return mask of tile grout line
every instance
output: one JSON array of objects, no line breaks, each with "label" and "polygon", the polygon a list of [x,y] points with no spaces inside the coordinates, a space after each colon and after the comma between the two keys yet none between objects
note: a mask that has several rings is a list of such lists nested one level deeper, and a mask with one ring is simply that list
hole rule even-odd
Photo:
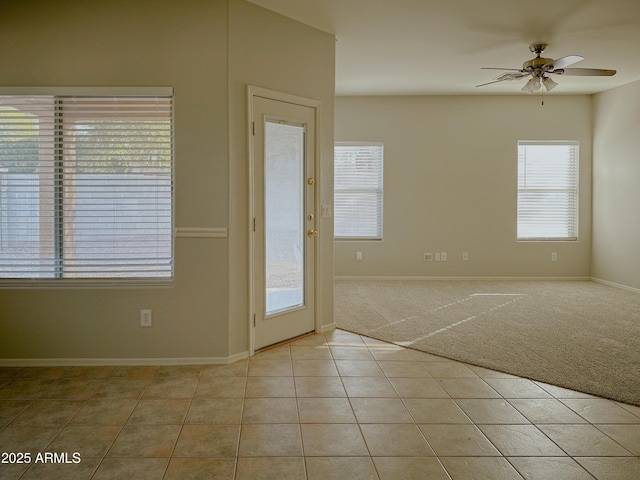
[{"label": "tile grout line", "polygon": [[240,421],[238,439],[236,447],[236,452],[234,462],[233,474],[232,478],[236,480],[238,473],[239,462],[240,456],[240,443],[242,439],[242,433],[244,422],[243,422],[249,383],[249,374],[251,367],[252,357],[249,357],[247,363],[247,368],[245,374],[244,391],[243,393],[242,406],[240,414]]},{"label": "tile grout line", "polygon": [[[92,480],[96,475],[102,465],[107,458],[110,452],[126,426],[134,412],[140,403],[141,400],[151,384],[152,379],[144,389],[137,400],[135,405],[125,420],[120,428],[118,433],[104,453],[101,459],[93,473],[90,478]],[[109,377],[112,378],[119,378],[117,377]]]},{"label": "tile grout line", "polygon": [[[196,385],[189,399],[188,406],[186,410],[178,431],[175,442],[171,450],[162,478],[166,478],[171,464],[174,458],[175,451],[177,447],[182,433],[185,425],[195,397],[198,388],[204,372],[204,368],[200,370],[198,375]],[[140,402],[144,397],[145,391],[142,396]],[[132,413],[135,411],[135,407]]]}]

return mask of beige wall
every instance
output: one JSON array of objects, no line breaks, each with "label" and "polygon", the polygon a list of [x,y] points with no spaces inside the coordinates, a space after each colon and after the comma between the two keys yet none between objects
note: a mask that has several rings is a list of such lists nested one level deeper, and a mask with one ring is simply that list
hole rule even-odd
[{"label": "beige wall", "polygon": [[640,135],[640,81],[629,84],[594,96],[594,159],[593,202],[593,242],[592,275],[595,278],[640,290],[640,223],[639,219],[640,203]]},{"label": "beige wall", "polygon": [[[190,1],[189,6],[168,0],[152,1],[113,0],[108,2],[46,1],[14,2],[0,17],[3,40],[0,44],[0,57],[7,68],[0,69],[0,86],[173,86],[175,99],[175,221],[177,227],[226,227],[228,218],[227,153],[227,1]],[[2,333],[0,337],[0,358],[106,357],[142,358],[169,357],[226,357],[228,329],[227,238],[199,239],[178,238],[175,245],[175,286],[170,288],[86,289],[48,289],[0,290]],[[154,326],[145,330],[139,326],[139,310],[143,308],[153,309]]]},{"label": "beige wall", "polygon": [[[247,141],[247,85],[250,85],[321,101],[320,150],[321,173],[317,183],[322,203],[333,203],[333,144],[335,37],[244,1],[230,1],[229,44],[230,48],[229,81],[230,123],[230,181],[231,196],[229,237],[230,243],[230,338],[231,352],[236,353],[246,349],[246,339],[248,335],[249,303],[248,253],[249,239],[249,183]],[[329,219],[321,221],[317,243],[322,255],[319,266],[322,297],[320,301],[320,325],[333,324],[333,222]]]},{"label": "beige wall", "polygon": [[[227,228],[229,238],[177,238],[175,244],[175,286],[160,288],[98,288],[0,289],[0,358],[64,358],[169,359],[192,358],[222,359],[248,351],[247,196],[244,82],[321,99],[325,108],[323,172],[331,172],[333,133],[333,37],[275,15],[240,0],[111,0],[107,2],[33,0],[2,5],[0,55],[0,86],[174,86],[175,111],[175,223],[178,228],[198,227]],[[324,282],[329,285],[333,278],[331,232],[327,229],[325,243],[330,244]],[[153,309],[153,328],[139,327],[139,310]],[[323,186],[323,197],[331,199],[330,180]],[[328,294],[326,309],[332,317],[332,296]]]},{"label": "beige wall", "polygon": [[[335,248],[336,276],[554,277],[588,277],[590,273],[591,235],[591,99],[587,96],[548,96],[542,106],[536,96],[446,96],[408,97],[338,97],[336,101],[336,141],[364,141],[385,142],[383,241],[338,241]],[[556,140],[580,140],[580,201],[578,242],[516,242],[517,140]],[[448,252],[448,262],[423,262],[423,252]],[[363,262],[356,262],[355,254],[363,251]],[[551,252],[558,252],[558,262],[551,262]],[[462,262],[463,251],[469,252],[469,261]]]}]

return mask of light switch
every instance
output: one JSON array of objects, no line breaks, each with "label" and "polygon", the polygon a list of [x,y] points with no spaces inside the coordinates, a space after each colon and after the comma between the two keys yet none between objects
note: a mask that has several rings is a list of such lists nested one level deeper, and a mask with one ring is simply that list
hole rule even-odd
[{"label": "light switch", "polygon": [[332,214],[332,209],[330,204],[324,204],[321,206],[322,210],[322,218],[331,218]]}]

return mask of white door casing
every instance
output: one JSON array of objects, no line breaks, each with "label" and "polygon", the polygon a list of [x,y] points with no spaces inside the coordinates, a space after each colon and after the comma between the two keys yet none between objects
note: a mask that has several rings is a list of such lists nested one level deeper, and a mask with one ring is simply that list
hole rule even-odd
[{"label": "white door casing", "polygon": [[318,220],[316,216],[317,193],[316,178],[317,107],[308,104],[313,102],[285,96],[279,99],[270,98],[249,88],[250,114],[250,176],[251,216],[250,220],[251,248],[250,274],[251,320],[251,352],[314,331],[316,327],[316,248]]}]

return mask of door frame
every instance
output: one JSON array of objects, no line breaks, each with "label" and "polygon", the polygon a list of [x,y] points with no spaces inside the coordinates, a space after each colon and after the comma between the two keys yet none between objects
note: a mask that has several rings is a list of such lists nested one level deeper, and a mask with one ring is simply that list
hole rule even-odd
[{"label": "door frame", "polygon": [[313,290],[314,300],[314,328],[315,332],[321,331],[321,318],[322,307],[321,303],[322,293],[321,281],[322,277],[321,265],[322,253],[322,240],[321,215],[317,215],[321,210],[320,200],[321,164],[321,137],[320,133],[321,107],[320,101],[247,84],[247,136],[249,197],[248,236],[249,258],[248,266],[249,292],[249,317],[247,321],[249,332],[249,356],[253,356],[255,352],[255,337],[254,320],[255,316],[254,265],[254,251],[256,247],[253,234],[254,202],[254,187],[255,179],[254,165],[255,161],[253,143],[253,102],[256,97],[308,107],[314,109],[314,130],[315,142],[314,149],[315,159],[313,172],[316,184],[314,191],[314,209],[316,213],[316,227],[318,234],[314,251],[314,286]]}]

